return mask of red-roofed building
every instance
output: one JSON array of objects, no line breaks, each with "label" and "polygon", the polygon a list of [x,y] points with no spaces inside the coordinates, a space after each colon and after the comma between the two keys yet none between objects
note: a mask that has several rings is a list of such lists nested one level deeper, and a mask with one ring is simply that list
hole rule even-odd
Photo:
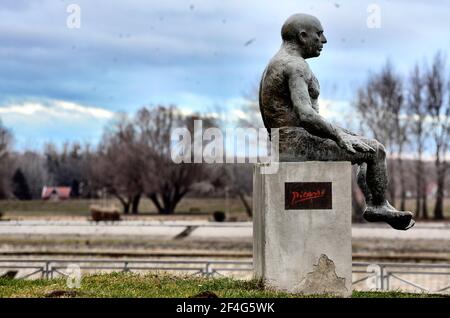
[{"label": "red-roofed building", "polygon": [[71,193],[71,188],[69,187],[50,187],[44,186],[42,193],[42,199],[47,200],[54,200],[52,201],[65,200],[70,199]]}]

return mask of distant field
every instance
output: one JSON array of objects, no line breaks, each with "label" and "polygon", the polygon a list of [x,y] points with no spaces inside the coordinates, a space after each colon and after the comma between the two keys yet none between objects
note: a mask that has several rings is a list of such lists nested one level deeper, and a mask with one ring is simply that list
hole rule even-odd
[{"label": "distant field", "polygon": [[[90,216],[89,207],[92,204],[100,205],[105,204],[109,205],[114,204],[121,210],[120,202],[116,199],[102,200],[83,200],[70,200],[57,202],[38,200],[28,201],[6,200],[0,200],[0,210],[4,215],[4,217],[43,216]],[[210,214],[216,211],[220,211],[229,212],[230,214],[246,218],[245,210],[241,201],[236,198],[231,198],[227,200],[224,198],[184,198],[177,207],[176,213],[180,215],[185,214]],[[139,210],[141,214],[156,214],[157,210],[149,199],[142,199],[140,205]],[[445,217],[450,218],[450,199],[445,199]],[[415,201],[412,199],[407,200],[407,209],[414,211]],[[433,214],[433,200],[430,200],[429,207],[429,214],[431,218]]]},{"label": "distant field", "polygon": [[[450,218],[450,198],[446,198],[444,201],[444,215],[446,218]],[[406,209],[407,209],[414,212],[415,208],[415,200],[413,199],[408,199],[406,202]],[[428,209],[429,217],[431,218],[433,217],[434,205],[434,200],[430,199],[428,203]],[[397,205],[399,205],[399,200],[396,201]]]},{"label": "distant field", "polygon": [[[246,281],[224,278],[211,279],[149,274],[143,275],[128,273],[114,273],[88,276],[82,278],[80,289],[71,290],[66,288],[66,279],[40,280],[22,280],[0,279],[0,298],[23,297],[76,297],[99,298],[131,297],[160,298],[179,298],[198,297],[202,295],[213,295],[219,297],[238,298],[297,297],[301,298],[305,296],[265,290],[262,284],[256,280]],[[354,291],[352,297],[357,298],[437,298],[447,297],[442,295],[405,293],[393,291],[389,292],[370,292]]]},{"label": "distant field", "polygon": [[[39,200],[28,201],[8,200],[0,200],[0,210],[4,215],[4,217],[25,216],[90,216],[89,206],[93,204],[98,205],[106,204],[108,205],[115,204],[121,211],[121,206],[119,201],[115,199],[106,200],[90,200],[79,199],[55,202]],[[239,199],[211,198],[184,198],[177,207],[176,213],[181,214],[191,213],[194,214],[209,214],[215,211],[223,211],[235,215],[245,215],[244,207]],[[157,210],[153,204],[149,199],[142,199],[139,208],[139,212],[143,214],[156,214]]]}]

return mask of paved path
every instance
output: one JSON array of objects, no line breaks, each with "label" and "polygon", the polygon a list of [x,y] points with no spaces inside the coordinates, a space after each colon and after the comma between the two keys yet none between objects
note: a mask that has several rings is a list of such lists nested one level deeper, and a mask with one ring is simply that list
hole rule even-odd
[{"label": "paved path", "polygon": [[[111,223],[98,223],[86,221],[1,221],[0,226],[0,235],[90,235],[99,236],[115,235],[148,236],[163,239],[170,239],[180,234],[189,227],[193,229],[188,236],[189,239],[216,239],[220,238],[235,239],[252,239],[252,222],[224,222],[220,223],[204,221],[126,221]],[[396,231],[383,224],[355,224],[352,228],[352,238],[377,238],[407,240],[450,240],[450,223],[418,223],[413,229],[406,231]]]}]

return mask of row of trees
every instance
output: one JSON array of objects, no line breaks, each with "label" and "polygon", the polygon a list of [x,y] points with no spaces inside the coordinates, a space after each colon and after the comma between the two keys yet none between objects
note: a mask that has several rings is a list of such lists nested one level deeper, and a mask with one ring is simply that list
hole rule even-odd
[{"label": "row of trees", "polygon": [[[403,77],[397,74],[388,61],[380,72],[372,74],[363,87],[359,89],[354,106],[360,116],[362,127],[369,128],[374,138],[378,140],[385,145],[390,156],[389,165],[390,182],[389,187],[390,200],[395,203],[396,198],[400,198],[400,208],[404,210],[408,186],[407,175],[410,170],[405,168],[405,158],[407,154],[413,154],[415,179],[416,215],[425,219],[429,217],[427,197],[428,185],[433,182],[436,186],[436,192],[433,213],[435,219],[443,219],[445,188],[445,181],[449,166],[446,157],[450,141],[450,82],[446,75],[445,59],[442,53],[437,53],[430,65],[422,65],[416,64],[407,76]],[[434,180],[425,172],[424,153],[431,153],[434,157]]]},{"label": "row of trees", "polygon": [[217,184],[220,177],[220,172],[209,165],[193,164],[173,164],[171,157],[171,130],[178,127],[193,127],[193,121],[198,118],[194,116],[181,116],[174,106],[169,108],[159,107],[151,111],[146,108],[140,109],[132,120],[122,115],[113,126],[107,129],[97,151],[93,156],[91,176],[95,184],[104,187],[122,203],[125,212],[137,213],[139,202],[142,196],[147,196],[154,204],[160,213],[165,214],[173,213],[176,206],[185,195],[194,190],[199,190],[198,185],[202,182],[212,184]]},{"label": "row of trees", "polygon": [[[72,197],[93,198],[102,196],[106,193],[116,198],[122,205],[124,213],[138,213],[140,200],[144,197],[149,198],[161,214],[169,214],[174,212],[177,205],[185,195],[195,192],[198,196],[213,192],[216,193],[225,191],[242,199],[247,213],[251,215],[251,206],[247,197],[251,192],[251,178],[252,168],[244,165],[234,166],[195,164],[174,164],[171,158],[171,133],[173,128],[186,127],[193,132],[194,120],[202,119],[204,129],[219,124],[211,118],[196,116],[182,116],[175,107],[158,107],[152,109],[142,108],[132,118],[120,113],[105,130],[100,143],[94,148],[89,145],[65,144],[60,148],[52,144],[47,144],[42,153],[27,151],[23,153],[10,153],[9,148],[9,140],[2,143],[4,150],[0,166],[5,170],[1,179],[4,185],[2,197],[13,196],[19,200],[39,199],[44,185],[72,187]],[[4,128],[4,136],[10,136]]]}]

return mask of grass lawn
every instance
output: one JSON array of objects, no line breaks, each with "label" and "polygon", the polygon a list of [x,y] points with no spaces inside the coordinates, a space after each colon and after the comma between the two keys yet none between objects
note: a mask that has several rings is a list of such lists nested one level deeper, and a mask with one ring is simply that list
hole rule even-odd
[{"label": "grass lawn", "polygon": [[[121,205],[119,201],[115,199],[105,200],[107,201],[92,199],[73,199],[75,200],[59,201],[60,202],[37,200],[28,201],[8,200],[0,200],[0,212],[4,213],[4,218],[12,217],[39,216],[90,216],[89,205],[101,205],[105,203],[109,205],[114,204],[121,210]],[[219,210],[233,214],[245,214],[244,207],[239,199],[230,199],[227,201],[223,198],[184,198],[178,205],[176,209],[176,213],[182,213],[211,214],[215,211]],[[150,200],[145,198],[141,200],[139,208],[140,213],[149,214],[156,214],[157,210]]]},{"label": "grass lawn", "polygon": [[[275,298],[296,297],[306,297],[299,295],[293,295],[264,289],[262,283],[254,280],[248,281],[236,280],[228,278],[198,278],[150,274],[142,275],[130,273],[112,273],[95,275],[83,276],[80,288],[71,290],[67,288],[65,279],[61,278],[50,280],[22,280],[0,279],[0,297],[4,298],[17,297],[84,297],[92,298],[133,297],[158,298],[184,298],[193,297],[205,292],[212,293],[221,298],[262,298],[271,297]],[[441,295],[425,294],[416,294],[396,292],[369,292],[353,291],[353,298],[411,298],[446,297]]]},{"label": "grass lawn", "polygon": [[[106,201],[100,200],[94,200],[81,199],[77,200],[70,200],[57,202],[38,200],[29,201],[7,200],[0,200],[0,212],[4,213],[4,218],[8,218],[32,216],[32,217],[41,216],[90,216],[89,206],[93,204],[100,205],[103,203],[110,205],[115,204],[120,210],[121,206],[118,200],[112,199]],[[228,212],[233,215],[238,215],[245,218],[245,210],[241,201],[236,198],[230,198],[227,200],[224,198],[184,198],[179,204],[176,209],[176,214],[184,214],[188,213],[203,214],[201,213],[210,214],[216,211],[221,211]],[[156,214],[156,209],[152,202],[145,198],[141,200],[139,209],[141,213],[148,214]],[[450,199],[447,198],[444,203],[444,215],[450,219]],[[413,199],[408,199],[406,203],[406,208],[410,210],[414,210],[415,202]],[[429,201],[429,212],[431,218],[434,205],[433,199]]]}]

